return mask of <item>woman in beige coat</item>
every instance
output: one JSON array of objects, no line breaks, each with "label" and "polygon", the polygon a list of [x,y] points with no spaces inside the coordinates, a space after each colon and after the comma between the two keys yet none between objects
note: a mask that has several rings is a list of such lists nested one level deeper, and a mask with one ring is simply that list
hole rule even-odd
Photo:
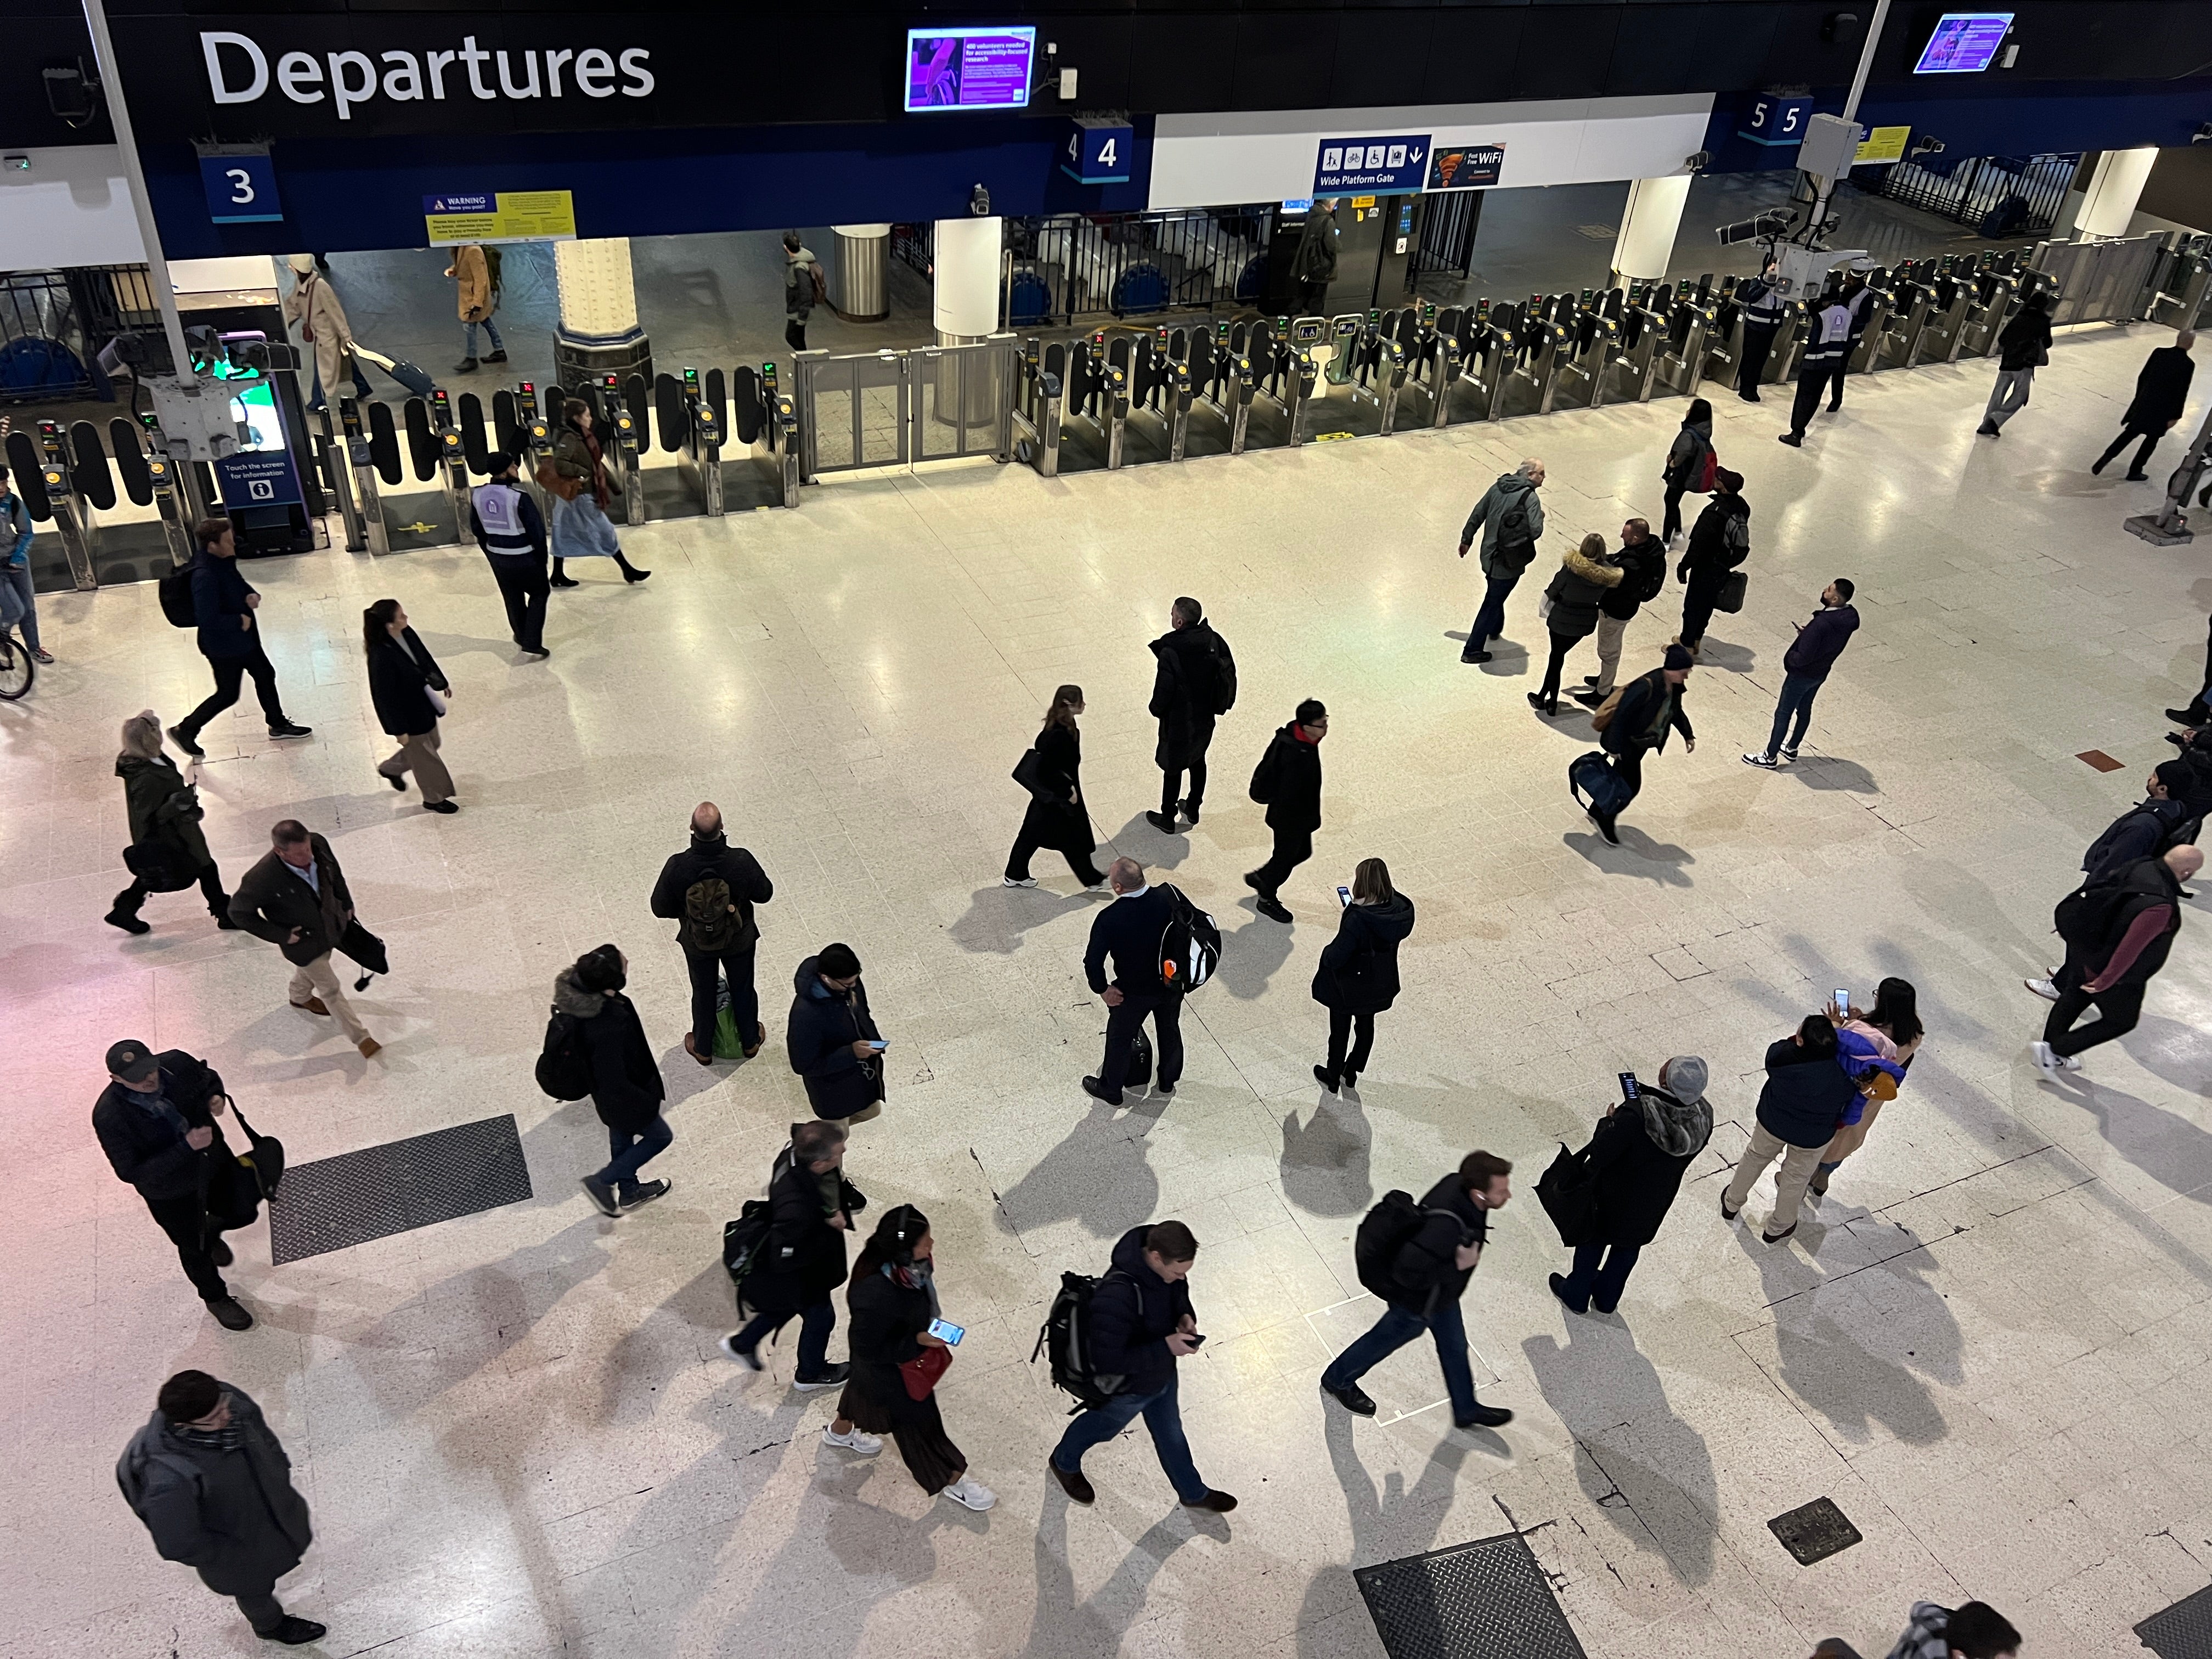
[{"label": "woman in beige coat", "polygon": [[301,325],[303,337],[313,354],[315,377],[307,408],[313,412],[325,407],[325,387],[337,387],[349,368],[356,394],[366,399],[373,392],[354,354],[354,342],[344,311],[331,283],[318,273],[311,254],[294,254],[287,261],[295,276],[295,286],[283,303],[286,319]]},{"label": "woman in beige coat", "polygon": [[456,251],[453,263],[443,274],[457,280],[459,318],[464,326],[465,359],[455,366],[454,373],[474,373],[479,366],[477,347],[477,331],[480,325],[489,337],[492,349],[481,362],[498,364],[507,361],[501,337],[491,318],[500,298],[485,250],[479,245],[461,245]]}]

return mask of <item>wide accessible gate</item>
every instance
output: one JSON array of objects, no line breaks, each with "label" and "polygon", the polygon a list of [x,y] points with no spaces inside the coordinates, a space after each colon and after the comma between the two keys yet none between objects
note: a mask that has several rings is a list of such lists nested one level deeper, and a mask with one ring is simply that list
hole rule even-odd
[{"label": "wide accessible gate", "polygon": [[1017,369],[1017,342],[1012,334],[995,334],[978,342],[842,356],[816,350],[798,354],[795,367],[801,443],[800,482],[813,483],[824,474],[984,455],[1003,463],[1012,458],[1012,414]]}]

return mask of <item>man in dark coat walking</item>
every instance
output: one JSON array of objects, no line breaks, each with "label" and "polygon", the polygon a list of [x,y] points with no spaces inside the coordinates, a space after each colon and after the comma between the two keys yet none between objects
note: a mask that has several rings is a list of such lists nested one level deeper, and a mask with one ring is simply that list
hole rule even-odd
[{"label": "man in dark coat walking", "polygon": [[[1156,1100],[1171,1098],[1183,1066],[1183,1049],[1179,1024],[1182,990],[1162,981],[1160,945],[1175,907],[1171,889],[1149,884],[1143,865],[1121,857],[1110,865],[1107,878],[1115,898],[1095,916],[1084,961],[1086,981],[1109,1008],[1103,1059],[1098,1073],[1081,1079],[1085,1092],[1110,1105],[1120,1105],[1135,1043],[1147,1017],[1152,1018],[1158,1036],[1157,1072],[1152,1094]],[[1110,956],[1115,976],[1109,984],[1106,969]]]},{"label": "man in dark coat walking", "polygon": [[728,982],[732,1018],[744,1058],[756,1056],[766,1036],[760,1018],[754,965],[759,933],[752,907],[772,900],[773,884],[750,851],[728,844],[720,810],[714,802],[701,802],[691,816],[690,847],[666,860],[650,898],[650,909],[655,917],[676,921],[691,987],[691,1025],[684,1041],[686,1050],[702,1066],[712,1066],[720,980]]},{"label": "man in dark coat walking", "polygon": [[[842,1124],[818,1120],[791,1125],[791,1145],[779,1158],[769,1187],[769,1233],[758,1263],[744,1279],[743,1299],[755,1315],[743,1328],[720,1340],[723,1353],[755,1370],[764,1369],[757,1346],[780,1331],[794,1315],[802,1319],[793,1383],[798,1389],[812,1390],[842,1385],[849,1375],[849,1364],[829,1363],[826,1349],[836,1320],[830,1293],[847,1278],[846,1243],[860,1198],[842,1171],[848,1133]],[[855,1429],[844,1437],[825,1431],[830,1443],[868,1454],[880,1449],[880,1441]]]},{"label": "man in dark coat walking", "polygon": [[313,1538],[307,1504],[289,1481],[290,1462],[254,1401],[242,1390],[197,1370],[170,1376],[159,1391],[156,1410],[128,1444],[116,1466],[117,1481],[127,1502],[147,1528],[161,1558],[192,1566],[211,1590],[234,1598],[259,1638],[289,1645],[312,1644],[327,1633],[325,1626],[286,1613],[275,1593],[276,1581],[298,1565]]},{"label": "man in dark coat walking", "polygon": [[[2181,923],[2180,884],[2197,875],[2204,856],[2197,846],[2182,844],[2109,873],[2089,896],[2109,895],[2086,920],[2087,927],[2066,938],[2068,957],[2055,981],[2060,994],[2049,1013],[2042,1039],[2030,1045],[2033,1060],[2047,1077],[2081,1069],[2077,1056],[2087,1048],[2115,1039],[2135,1029],[2149,981],[2163,967]],[[2099,1018],[2075,1030],[2075,1023],[2094,1001]]]},{"label": "man in dark coat walking", "polygon": [[665,1087],[634,1004],[622,992],[626,982],[627,958],[611,943],[586,953],[555,977],[554,1009],[580,1023],[592,1081],[591,1098],[610,1136],[611,1160],[601,1170],[580,1181],[593,1204],[609,1218],[629,1212],[666,1194],[673,1187],[667,1178],[641,1182],[635,1178],[641,1166],[672,1144],[672,1131],[661,1113]]},{"label": "man in dark coat walking", "polygon": [[1502,475],[1476,502],[1463,528],[1458,556],[1465,558],[1480,528],[1482,537],[1478,562],[1487,585],[1462,653],[1462,662],[1480,663],[1492,659],[1486,641],[1502,635],[1507,599],[1534,559],[1545,523],[1539,490],[1547,476],[1542,461],[1530,457],[1512,473]]},{"label": "man in dark coat walking", "polygon": [[181,750],[197,759],[205,755],[198,736],[206,725],[238,702],[243,678],[252,677],[271,739],[284,739],[309,736],[313,728],[293,722],[284,712],[274,668],[264,650],[255,613],[261,598],[238,568],[234,531],[228,519],[213,519],[196,526],[200,550],[189,574],[199,650],[214,672],[215,691],[167,733]]},{"label": "man in dark coat walking", "polygon": [[234,1253],[220,1236],[225,1221],[210,1208],[222,1204],[238,1168],[215,1121],[227,1104],[220,1075],[182,1049],[154,1054],[143,1042],[126,1040],[112,1045],[106,1058],[111,1081],[96,1101],[92,1115],[94,1130],[118,1178],[134,1186],[156,1223],[176,1246],[185,1273],[220,1324],[233,1331],[251,1328],[254,1318],[231,1296],[219,1269],[231,1263]]},{"label": "man in dark coat walking", "polygon": [[352,1008],[330,959],[356,916],[349,886],[326,838],[289,817],[271,827],[272,848],[240,882],[230,902],[230,919],[240,927],[276,946],[295,968],[288,992],[291,1006],[322,1018],[334,1015],[365,1058],[381,1049]]},{"label": "man in dark coat walking", "polygon": [[1273,850],[1267,863],[1243,877],[1245,884],[1259,894],[1258,912],[1280,923],[1290,924],[1292,914],[1278,899],[1279,888],[1297,866],[1312,856],[1312,835],[1321,825],[1322,768],[1317,747],[1328,729],[1327,709],[1320,701],[1310,698],[1297,704],[1293,721],[1277,730],[1254,774],[1249,790],[1252,799],[1267,806],[1266,822],[1273,832]]},{"label": "man in dark coat walking", "polygon": [[1695,736],[1683,704],[1683,690],[1694,659],[1680,643],[1668,646],[1662,666],[1644,675],[1620,690],[1620,699],[1601,732],[1601,747],[1613,757],[1612,769],[1627,786],[1627,793],[1613,812],[1600,812],[1593,805],[1583,809],[1609,844],[1620,845],[1616,827],[1618,815],[1641,793],[1643,757],[1649,752],[1662,751],[1668,732],[1678,729],[1684,736],[1686,752],[1694,752]]},{"label": "man in dark coat walking", "polygon": [[2124,415],[2123,430],[2090,469],[2097,474],[2132,440],[2140,438],[2142,443],[2125,477],[2129,481],[2146,481],[2148,460],[2164,434],[2176,424],[2184,412],[2193,374],[2193,362],[2189,355],[2195,341],[2194,332],[2185,330],[2178,332],[2173,344],[2154,349],[2140,372],[2134,397]]},{"label": "man in dark coat walking", "polygon": [[1589,1224],[1577,1243],[1571,1275],[1550,1274],[1549,1288],[1571,1312],[1613,1313],[1642,1249],[1651,1242],[1677,1195],[1683,1174],[1711,1139],[1713,1114],[1704,1097],[1709,1071],[1703,1058],[1679,1055],[1662,1064],[1656,1085],[1639,1085],[1634,1098],[1609,1107],[1584,1154]]},{"label": "man in dark coat walking", "polygon": [[1613,559],[1623,572],[1621,581],[1607,589],[1599,603],[1601,613],[1595,636],[1600,673],[1584,678],[1585,690],[1571,694],[1578,701],[1593,708],[1601,705],[1614,688],[1626,626],[1637,615],[1641,605],[1656,598],[1664,589],[1668,562],[1666,545],[1651,534],[1647,520],[1634,518],[1624,522],[1621,544]]},{"label": "man in dark coat walking", "polygon": [[[1148,712],[1159,721],[1156,763],[1164,774],[1160,811],[1146,814],[1147,821],[1165,834],[1176,834],[1176,816],[1180,810],[1189,828],[1198,823],[1206,782],[1206,756],[1218,718],[1233,708],[1237,688],[1235,663],[1226,641],[1209,626],[1198,600],[1185,596],[1173,602],[1170,631],[1149,645],[1158,664]],[[1181,793],[1184,771],[1189,774],[1188,795]]]}]

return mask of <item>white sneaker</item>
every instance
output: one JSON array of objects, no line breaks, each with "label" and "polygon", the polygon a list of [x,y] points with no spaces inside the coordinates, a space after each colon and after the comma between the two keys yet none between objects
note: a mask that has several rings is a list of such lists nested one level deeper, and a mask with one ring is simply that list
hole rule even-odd
[{"label": "white sneaker", "polygon": [[1032,889],[1037,886],[1037,881],[1035,878],[1019,878],[1002,877],[1002,887],[1012,889]]},{"label": "white sneaker", "polygon": [[1753,767],[1770,770],[1776,769],[1778,763],[1775,757],[1761,751],[1744,753],[1741,757],[1744,763]]},{"label": "white sneaker", "polygon": [[961,1479],[942,1489],[941,1495],[971,1510],[981,1512],[990,1510],[997,1501],[995,1493],[970,1477],[963,1475]]},{"label": "white sneaker", "polygon": [[846,1449],[865,1456],[876,1455],[881,1451],[884,1443],[881,1438],[861,1431],[855,1425],[848,1433],[840,1436],[831,1425],[824,1427],[823,1437],[825,1443]]},{"label": "white sneaker", "polygon": [[726,1357],[757,1372],[764,1369],[763,1363],[756,1352],[741,1350],[735,1346],[735,1332],[719,1340],[718,1346]]},{"label": "white sneaker", "polygon": [[2061,1071],[2077,1072],[2081,1069],[2078,1057],[2057,1055],[2048,1042],[2038,1041],[2030,1044],[2031,1057],[2034,1064],[2048,1076],[2056,1078]]},{"label": "white sneaker", "polygon": [[2047,1000],[2055,1002],[2058,1000],[2060,994],[2052,979],[2027,979],[2023,981],[2024,987],[2035,994]]},{"label": "white sneaker", "polygon": [[1096,895],[1110,895],[1112,890],[1109,882],[1103,880],[1094,884],[1086,884],[1083,890],[1088,894]]}]

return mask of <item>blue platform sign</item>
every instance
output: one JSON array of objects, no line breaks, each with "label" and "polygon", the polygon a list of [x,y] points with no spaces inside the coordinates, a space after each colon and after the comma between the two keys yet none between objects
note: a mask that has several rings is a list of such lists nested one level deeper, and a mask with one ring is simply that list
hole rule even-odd
[{"label": "blue platform sign", "polygon": [[1079,118],[1074,120],[1065,148],[1061,170],[1079,182],[1087,185],[1127,182],[1131,177],[1132,125],[1127,122]]},{"label": "blue platform sign", "polygon": [[1766,146],[1793,146],[1802,143],[1814,101],[1808,96],[1788,96],[1762,94],[1753,99],[1749,118],[1739,131],[1737,136]]},{"label": "blue platform sign", "polygon": [[224,504],[232,507],[285,505],[301,502],[301,496],[297,477],[288,451],[245,452],[216,460],[214,465]]},{"label": "blue platform sign", "polygon": [[211,221],[218,224],[282,222],[283,217],[272,158],[265,152],[253,154],[202,155],[199,160]]},{"label": "blue platform sign", "polygon": [[1318,148],[1314,192],[1317,197],[1354,191],[1380,193],[1420,191],[1425,183],[1430,145],[1429,135],[1328,138]]}]

